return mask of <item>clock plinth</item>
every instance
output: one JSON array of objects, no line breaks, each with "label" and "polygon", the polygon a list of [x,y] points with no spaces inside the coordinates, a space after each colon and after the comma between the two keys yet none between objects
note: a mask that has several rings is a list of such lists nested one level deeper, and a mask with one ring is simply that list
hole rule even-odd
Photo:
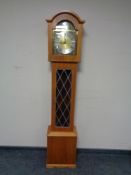
[{"label": "clock plinth", "polygon": [[47,135],[47,156],[46,167],[49,168],[57,167],[58,168],[76,168],[76,154],[77,134],[76,129],[74,125],[75,98],[76,88],[77,66],[80,61],[80,56],[82,37],[83,25],[84,21],[80,19],[79,16],[72,12],[61,12],[52,17],[51,19],[47,20],[48,24],[48,58],[52,65],[52,101],[51,120],[51,124],[48,128]]},{"label": "clock plinth", "polygon": [[46,167],[49,168],[56,168],[54,167],[61,168],[75,168],[76,166],[76,147],[77,135],[76,128],[73,129],[73,131],[65,132],[66,131],[61,132],[59,131],[55,131],[51,130],[51,129],[50,125],[48,128],[47,137],[48,146],[47,151],[47,158]]}]

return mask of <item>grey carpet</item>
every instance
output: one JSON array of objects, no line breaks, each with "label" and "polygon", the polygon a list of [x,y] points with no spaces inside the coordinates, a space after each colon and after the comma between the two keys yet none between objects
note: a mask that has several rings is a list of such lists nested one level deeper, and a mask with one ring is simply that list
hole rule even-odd
[{"label": "grey carpet", "polygon": [[50,169],[46,169],[45,167],[46,155],[46,151],[45,149],[41,149],[17,148],[11,149],[13,148],[0,148],[0,175],[131,175],[131,154],[125,154],[108,152],[90,151],[82,150],[78,151],[77,158],[77,168],[73,169],[54,169],[56,168]]}]

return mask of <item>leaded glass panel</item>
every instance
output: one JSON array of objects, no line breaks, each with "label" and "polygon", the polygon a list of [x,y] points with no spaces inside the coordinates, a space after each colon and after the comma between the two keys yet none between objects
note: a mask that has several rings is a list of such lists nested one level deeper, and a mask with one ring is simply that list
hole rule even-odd
[{"label": "leaded glass panel", "polygon": [[71,70],[67,69],[62,69],[61,71],[59,68],[56,72],[56,114],[55,123],[56,127],[69,127],[70,125],[70,115],[71,99],[71,84],[72,74]]}]

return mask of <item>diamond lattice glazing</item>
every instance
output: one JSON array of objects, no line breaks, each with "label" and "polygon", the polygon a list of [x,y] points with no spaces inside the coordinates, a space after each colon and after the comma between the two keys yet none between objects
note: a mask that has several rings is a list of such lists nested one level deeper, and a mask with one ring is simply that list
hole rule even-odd
[{"label": "diamond lattice glazing", "polygon": [[72,78],[71,70],[65,69],[61,69],[63,70],[57,70],[56,73],[56,119],[55,123],[57,127],[69,127],[70,123],[70,111],[71,95],[71,76]]}]

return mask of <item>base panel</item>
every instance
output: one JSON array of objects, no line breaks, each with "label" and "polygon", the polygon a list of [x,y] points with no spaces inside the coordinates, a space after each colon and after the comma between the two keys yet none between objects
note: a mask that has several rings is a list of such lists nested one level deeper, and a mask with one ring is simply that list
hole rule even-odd
[{"label": "base panel", "polygon": [[76,164],[46,164],[46,168],[76,168]]},{"label": "base panel", "polygon": [[75,127],[74,130],[69,132],[70,131],[52,131],[49,125],[47,136],[47,158],[46,167],[49,168],[55,168],[53,167],[60,168],[75,168],[76,166],[76,147],[77,135]]}]

